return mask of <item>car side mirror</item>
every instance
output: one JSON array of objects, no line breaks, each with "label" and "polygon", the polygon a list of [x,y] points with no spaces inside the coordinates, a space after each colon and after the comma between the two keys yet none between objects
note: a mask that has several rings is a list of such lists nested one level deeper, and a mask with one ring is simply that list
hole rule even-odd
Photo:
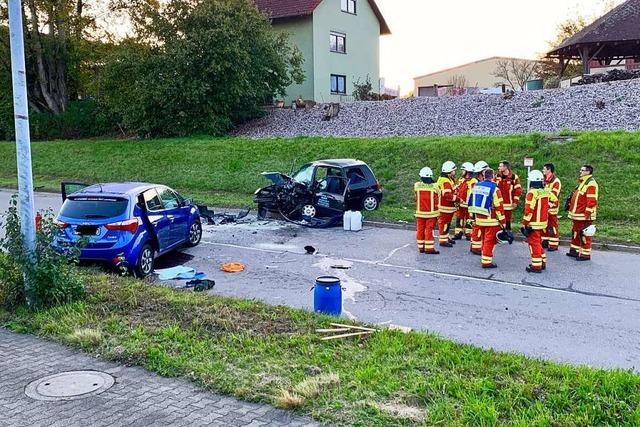
[{"label": "car side mirror", "polygon": [[191,199],[184,199],[182,202],[182,206],[189,206],[193,205],[193,200]]}]

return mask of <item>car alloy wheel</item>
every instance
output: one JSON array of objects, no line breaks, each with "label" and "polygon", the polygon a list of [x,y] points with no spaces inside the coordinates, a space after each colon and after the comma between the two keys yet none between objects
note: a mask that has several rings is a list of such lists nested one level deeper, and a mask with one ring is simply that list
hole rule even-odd
[{"label": "car alloy wheel", "polygon": [[145,276],[149,275],[153,269],[154,259],[154,250],[149,246],[145,246],[142,251],[140,258],[140,263],[139,268],[141,273]]},{"label": "car alloy wheel", "polygon": [[316,208],[312,205],[305,205],[302,210],[302,215],[305,216],[313,218],[316,216]]},{"label": "car alloy wheel", "polygon": [[196,221],[191,225],[189,232],[189,244],[193,246],[197,245],[200,241],[202,236],[202,227],[200,222]]},{"label": "car alloy wheel", "polygon": [[378,201],[376,197],[373,196],[369,196],[364,199],[363,204],[364,209],[368,211],[372,211],[377,209],[378,205]]}]

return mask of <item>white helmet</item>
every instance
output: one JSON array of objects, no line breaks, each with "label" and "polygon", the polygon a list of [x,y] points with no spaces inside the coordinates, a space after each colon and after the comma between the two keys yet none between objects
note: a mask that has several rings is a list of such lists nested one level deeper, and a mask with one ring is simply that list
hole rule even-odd
[{"label": "white helmet", "polygon": [[537,170],[533,170],[529,172],[528,177],[528,181],[531,182],[544,182],[544,177],[541,171]]},{"label": "white helmet", "polygon": [[582,230],[582,234],[587,237],[592,237],[595,235],[597,230],[595,225],[591,224],[593,225],[591,225],[587,227]]},{"label": "white helmet", "polygon": [[474,164],[470,162],[466,162],[462,164],[461,169],[466,172],[474,172]]},{"label": "white helmet", "polygon": [[483,171],[488,168],[489,168],[489,165],[484,161],[478,161],[474,166],[474,171],[475,173],[479,173]]},{"label": "white helmet", "polygon": [[432,169],[428,167],[425,167],[421,169],[419,174],[421,178],[431,178],[433,177],[433,173]]},{"label": "white helmet", "polygon": [[442,170],[441,168],[442,173],[450,173],[456,170],[457,168],[454,162],[452,161],[446,161],[442,166]]}]

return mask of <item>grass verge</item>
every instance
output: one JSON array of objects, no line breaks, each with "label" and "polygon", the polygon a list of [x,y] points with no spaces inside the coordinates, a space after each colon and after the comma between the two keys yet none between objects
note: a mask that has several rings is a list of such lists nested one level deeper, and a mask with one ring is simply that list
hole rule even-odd
[{"label": "grass verge", "polygon": [[36,334],[123,363],[139,365],[163,375],[189,378],[204,388],[250,401],[265,402],[313,416],[316,420],[334,425],[490,425],[501,424],[519,426],[577,425],[640,425],[640,376],[627,371],[610,371],[565,366],[453,343],[430,334],[384,330],[365,338],[319,341],[315,328],[327,328],[334,319],[299,310],[269,306],[258,302],[226,298],[150,286],[133,279],[101,275],[87,275],[89,296],[86,301],[35,313],[20,311],[13,313],[0,311],[0,325],[18,332]]},{"label": "grass verge", "polygon": [[[574,186],[579,166],[585,162],[594,165],[601,192],[601,205],[598,215],[599,239],[640,244],[640,223],[637,212],[640,199],[640,132],[587,132],[574,135],[567,141],[561,141],[538,134],[510,136],[475,136],[359,139],[355,138],[307,138],[252,140],[240,138],[189,138],[137,141],[105,140],[33,142],[34,183],[47,189],[59,190],[60,180],[99,182],[137,180],[164,183],[198,199],[219,206],[236,206],[251,205],[254,189],[267,184],[259,173],[274,170],[289,172],[293,164],[299,166],[308,161],[325,158],[358,158],[370,164],[384,187],[385,196],[381,209],[369,218],[413,221],[413,185],[421,168],[427,165],[437,170],[444,161],[452,160],[459,164],[465,161],[485,160],[495,167],[500,160],[506,159],[517,165],[516,171],[524,179],[527,174],[521,163],[525,156],[533,157],[537,168],[548,161],[556,164],[563,183],[563,199]],[[13,143],[0,143],[0,186],[16,186],[15,148]],[[560,222],[566,236],[570,224],[565,218]]]}]

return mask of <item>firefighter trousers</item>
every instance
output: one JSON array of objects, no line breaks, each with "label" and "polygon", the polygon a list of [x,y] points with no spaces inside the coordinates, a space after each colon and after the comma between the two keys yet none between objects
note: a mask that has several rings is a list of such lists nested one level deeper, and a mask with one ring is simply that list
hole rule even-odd
[{"label": "firefighter trousers", "polygon": [[541,271],[545,267],[546,263],[546,255],[542,246],[542,242],[543,230],[533,230],[526,239],[528,243],[531,257],[531,268],[537,271]]},{"label": "firefighter trousers", "polygon": [[582,235],[582,230],[592,224],[592,221],[573,220],[572,234],[571,249],[571,253],[575,254],[581,258],[591,259],[592,237]]},{"label": "firefighter trousers", "polygon": [[487,266],[493,264],[493,254],[495,246],[497,242],[496,237],[497,233],[501,231],[501,226],[480,226],[482,238],[481,248],[482,254],[481,262],[482,266]]},{"label": "firefighter trousers", "polygon": [[504,212],[506,225],[507,229],[511,230],[511,223],[513,212],[514,211],[510,210],[505,209]]},{"label": "firefighter trousers", "polygon": [[438,218],[436,217],[434,218],[416,218],[416,238],[417,242],[418,250],[422,252],[435,252],[435,247],[434,230],[438,225]]},{"label": "firefighter trousers", "polygon": [[548,248],[552,250],[558,249],[560,237],[558,218],[558,216],[556,215],[549,214],[548,219],[548,225],[543,236],[543,241],[548,241]]},{"label": "firefighter trousers", "polygon": [[468,208],[464,207],[459,207],[455,217],[457,217],[456,222],[455,234],[459,236],[466,235],[464,236],[469,236],[471,231],[467,226],[467,221],[469,218]]},{"label": "firefighter trousers", "polygon": [[471,233],[471,242],[470,251],[476,254],[481,254],[482,250],[483,237],[484,227],[479,226],[474,222],[472,226]]},{"label": "firefighter trousers", "polygon": [[450,238],[450,227],[452,219],[453,219],[454,213],[442,213],[441,211],[439,218],[438,224],[439,228],[439,241],[440,245],[444,244],[449,242]]}]

